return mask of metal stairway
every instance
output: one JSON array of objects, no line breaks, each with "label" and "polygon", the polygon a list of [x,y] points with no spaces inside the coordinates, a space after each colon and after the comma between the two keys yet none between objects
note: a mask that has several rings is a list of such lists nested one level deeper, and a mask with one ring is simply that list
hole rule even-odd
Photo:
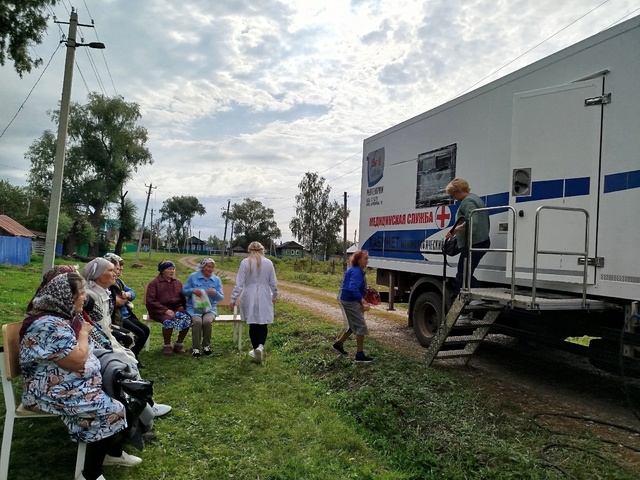
[{"label": "metal stairway", "polygon": [[[457,298],[444,319],[426,352],[425,357],[427,367],[431,365],[435,359],[443,359],[460,358],[464,359],[465,366],[479,345],[489,332],[490,328],[500,313],[506,306],[501,304],[482,301],[479,305],[470,305],[470,299]],[[477,314],[484,313],[482,319],[474,319],[461,324],[455,324],[462,313]],[[464,334],[459,333],[464,330]]]}]

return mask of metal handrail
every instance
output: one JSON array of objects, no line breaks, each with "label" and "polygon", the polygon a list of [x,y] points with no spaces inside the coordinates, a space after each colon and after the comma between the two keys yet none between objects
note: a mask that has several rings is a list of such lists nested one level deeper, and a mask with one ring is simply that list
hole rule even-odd
[{"label": "metal handrail", "polygon": [[[515,276],[516,254],[517,217],[515,208],[511,206],[501,206],[497,207],[485,207],[472,210],[469,215],[469,233],[468,240],[466,247],[468,250],[466,265],[464,266],[465,276],[463,285],[470,293],[471,289],[471,266],[470,261],[472,252],[500,252],[512,254],[511,271],[511,301],[515,301]],[[512,248],[473,248],[471,242],[473,231],[473,223],[471,220],[474,214],[484,211],[492,211],[494,210],[509,210],[512,215]]]},{"label": "metal handrail", "polygon": [[[584,258],[583,281],[582,308],[586,308],[586,288],[588,273],[588,259],[589,237],[589,225],[590,219],[589,212],[585,209],[573,207],[540,206],[536,211],[534,239],[533,266],[532,289],[532,296],[531,303],[534,304],[536,297],[537,281],[538,259],[538,254],[557,255],[573,255]],[[584,241],[585,239],[584,251],[580,252],[573,251],[571,252],[565,251],[543,250],[538,250],[540,214],[544,210],[551,210],[584,213],[585,217],[585,226]]]}]

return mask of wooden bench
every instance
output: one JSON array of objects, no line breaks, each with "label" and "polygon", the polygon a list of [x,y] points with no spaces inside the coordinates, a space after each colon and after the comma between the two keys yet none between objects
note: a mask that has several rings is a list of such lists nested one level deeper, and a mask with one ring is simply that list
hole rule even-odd
[{"label": "wooden bench", "polygon": [[[2,385],[6,410],[2,446],[0,457],[0,479],[7,479],[9,466],[14,423],[18,419],[31,418],[45,418],[56,417],[56,414],[45,413],[26,409],[22,403],[17,404],[13,388],[13,381],[22,375],[19,359],[20,341],[19,332],[23,322],[2,325],[4,359],[0,363],[0,369],[2,376]],[[82,472],[86,450],[86,443],[80,442],[78,448],[74,478],[78,477]]]},{"label": "wooden bench", "polygon": [[217,308],[219,316],[216,318],[214,323],[233,323],[232,339],[235,343],[237,340],[237,348],[238,352],[242,351],[242,331],[244,322],[240,314],[238,301],[235,305],[231,313],[227,314],[222,314],[221,311],[227,309],[231,310],[230,304],[231,300],[231,295],[233,291],[233,285],[223,285],[223,294],[224,298],[219,302],[217,304]]},{"label": "wooden bench", "polygon": [[[243,321],[241,317],[238,303],[234,306],[233,311],[227,314],[221,313],[226,309],[231,310],[230,306],[231,296],[233,289],[233,285],[223,285],[223,300],[217,303],[216,310],[217,308],[219,314],[216,318],[214,323],[233,323],[232,337],[232,341],[237,343],[237,348],[239,352],[242,351],[242,335]],[[151,325],[152,321],[145,309],[146,314],[143,314],[143,320],[147,322],[148,327],[151,329]],[[144,289],[143,300],[143,304],[146,310],[146,300],[147,284]],[[150,347],[150,335],[145,347],[146,351],[149,351]]]}]

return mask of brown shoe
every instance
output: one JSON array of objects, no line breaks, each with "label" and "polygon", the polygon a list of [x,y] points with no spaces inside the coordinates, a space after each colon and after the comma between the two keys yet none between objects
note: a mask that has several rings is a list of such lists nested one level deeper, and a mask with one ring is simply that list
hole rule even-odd
[{"label": "brown shoe", "polygon": [[162,351],[163,355],[170,356],[173,354],[172,348],[171,345],[163,345],[163,349]]},{"label": "brown shoe", "polygon": [[183,344],[174,343],[173,350],[174,353],[179,354],[184,354],[185,352],[185,350]]}]

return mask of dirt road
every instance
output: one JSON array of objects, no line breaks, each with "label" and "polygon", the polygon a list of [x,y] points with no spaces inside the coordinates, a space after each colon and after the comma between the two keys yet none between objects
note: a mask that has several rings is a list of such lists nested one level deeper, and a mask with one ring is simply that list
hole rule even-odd
[{"label": "dirt road", "polygon": [[[640,421],[635,415],[640,413],[640,381],[620,378],[594,368],[584,358],[547,348],[532,347],[509,337],[501,335],[489,335],[466,367],[457,366],[453,361],[440,363],[428,368],[445,368],[454,370],[488,395],[500,396],[503,403],[517,405],[526,413],[560,413],[591,418],[622,425],[640,430]],[[412,329],[407,326],[407,311],[400,309],[390,313],[384,304],[373,308],[366,316],[371,336],[392,350],[419,358],[424,355],[424,349],[416,339]],[[343,325],[342,315],[334,294],[310,287],[279,281],[278,285],[281,300],[293,303],[324,319]],[[185,265],[192,267],[201,259],[197,257],[186,257],[180,260]],[[235,273],[224,271],[223,276],[230,281],[235,280]]]}]

